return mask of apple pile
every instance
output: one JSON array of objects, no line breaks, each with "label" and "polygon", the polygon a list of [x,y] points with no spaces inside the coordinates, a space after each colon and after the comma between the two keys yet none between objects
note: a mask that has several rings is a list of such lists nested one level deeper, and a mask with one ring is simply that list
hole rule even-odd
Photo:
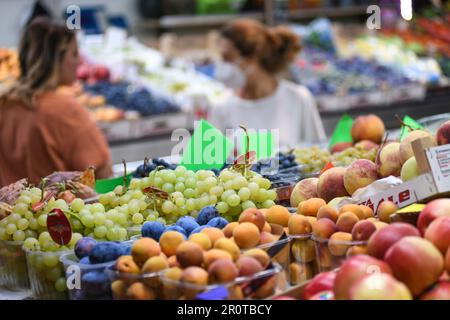
[{"label": "apple pile", "polygon": [[399,222],[393,223],[377,231],[370,237],[367,248],[367,254],[361,254],[350,257],[344,262],[336,273],[332,272],[324,273],[316,277],[306,286],[303,299],[311,299],[315,296],[328,296],[335,299],[372,300],[402,300],[419,299],[428,300],[433,299],[450,300],[450,280],[449,276],[450,268],[450,199],[440,199],[430,202],[420,214],[417,226]]}]

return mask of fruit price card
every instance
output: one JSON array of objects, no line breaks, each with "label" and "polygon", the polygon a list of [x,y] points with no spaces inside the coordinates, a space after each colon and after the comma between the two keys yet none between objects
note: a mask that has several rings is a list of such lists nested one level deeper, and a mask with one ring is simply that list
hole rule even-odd
[{"label": "fruit price card", "polygon": [[428,149],[427,148],[426,153],[428,160],[438,191],[439,192],[446,192],[450,191],[450,144],[437,147]]}]

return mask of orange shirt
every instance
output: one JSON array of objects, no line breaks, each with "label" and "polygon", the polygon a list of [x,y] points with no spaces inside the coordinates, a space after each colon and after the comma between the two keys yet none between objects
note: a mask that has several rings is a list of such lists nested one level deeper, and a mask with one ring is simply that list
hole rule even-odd
[{"label": "orange shirt", "polygon": [[71,96],[53,92],[47,92],[38,97],[36,105],[33,109],[18,102],[10,102],[0,107],[0,186],[6,185],[23,178],[28,178],[31,183],[36,184],[44,177],[55,171],[84,171],[90,164],[103,171],[110,171],[110,154],[106,140],[94,122],[90,119],[88,111],[83,107]]}]

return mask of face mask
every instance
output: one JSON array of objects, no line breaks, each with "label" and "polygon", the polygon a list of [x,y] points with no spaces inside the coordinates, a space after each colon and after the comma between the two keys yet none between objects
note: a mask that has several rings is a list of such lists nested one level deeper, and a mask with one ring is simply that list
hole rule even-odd
[{"label": "face mask", "polygon": [[244,73],[236,64],[227,62],[221,62],[216,65],[215,78],[223,83],[228,87],[233,89],[237,91],[245,85],[246,81],[246,77]]}]

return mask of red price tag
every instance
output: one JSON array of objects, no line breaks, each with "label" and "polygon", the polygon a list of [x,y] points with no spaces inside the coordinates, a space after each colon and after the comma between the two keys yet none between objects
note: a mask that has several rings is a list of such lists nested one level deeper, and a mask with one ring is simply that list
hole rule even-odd
[{"label": "red price tag", "polygon": [[331,162],[329,162],[322,170],[320,174],[321,175],[326,171],[334,167],[333,163]]},{"label": "red price tag", "polygon": [[72,237],[72,233],[71,226],[69,221],[62,210],[58,209],[54,209],[47,217],[47,228],[50,235],[53,240],[56,243],[62,246],[68,244]]}]

